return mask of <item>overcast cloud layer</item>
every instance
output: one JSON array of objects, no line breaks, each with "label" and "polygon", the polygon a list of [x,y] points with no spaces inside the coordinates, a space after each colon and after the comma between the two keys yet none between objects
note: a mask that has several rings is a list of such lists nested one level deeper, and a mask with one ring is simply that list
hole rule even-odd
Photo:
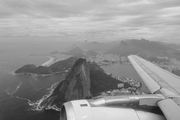
[{"label": "overcast cloud layer", "polygon": [[120,38],[145,38],[155,40],[163,40],[176,41],[180,40],[180,0],[0,0],[0,36],[55,36],[70,35],[77,36],[82,35],[105,36],[116,36]]}]

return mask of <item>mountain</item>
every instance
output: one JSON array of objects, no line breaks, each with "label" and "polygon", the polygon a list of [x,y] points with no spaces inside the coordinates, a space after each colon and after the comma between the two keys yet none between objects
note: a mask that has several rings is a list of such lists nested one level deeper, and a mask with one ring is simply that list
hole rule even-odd
[{"label": "mountain", "polygon": [[[91,84],[91,88],[90,90],[92,95],[95,96],[100,95],[98,94],[104,91],[108,91],[114,89],[118,89],[117,86],[117,84],[122,83],[122,82],[116,79],[109,75],[107,75],[101,67],[95,63],[91,63],[89,64],[90,68],[90,76]],[[130,87],[129,84],[125,84],[124,86],[125,88]]]},{"label": "mountain", "polygon": [[118,89],[117,86],[118,83],[121,83],[121,81],[117,80],[106,74],[105,73],[103,69],[95,63],[88,63],[85,59],[81,58],[77,60],[69,72],[66,76],[65,80],[59,83],[54,90],[51,95],[42,101],[39,107],[46,109],[46,108],[50,108],[53,106],[60,108],[63,103],[72,100],[83,99],[90,98],[94,96],[96,96],[100,93],[104,91],[107,91],[113,89]]},{"label": "mountain", "polygon": [[119,41],[107,42],[102,43],[104,42],[95,42],[97,41],[91,42],[86,41],[82,42],[83,41],[79,42],[81,41],[77,42],[73,45],[66,49],[70,50],[75,49],[73,48],[78,47],[85,51],[92,50],[96,52],[103,52],[109,50],[114,47],[118,45],[116,44],[120,42]]},{"label": "mountain", "polygon": [[48,67],[44,66],[40,66],[36,67],[35,65],[31,64],[25,65],[14,72],[16,74],[32,74],[43,75],[47,75],[52,74],[58,72],[62,72],[70,69],[73,65],[77,59],[76,57],[72,57],[68,58],[68,59],[56,62],[50,66]]},{"label": "mountain", "polygon": [[90,50],[86,52],[86,55],[89,56],[96,56],[98,53],[92,50]]},{"label": "mountain", "polygon": [[114,47],[115,47],[120,43],[119,41],[107,42],[99,42],[93,41],[95,42],[90,42],[86,40],[85,41],[81,42],[83,41],[79,41],[77,42],[65,49],[65,51],[69,51],[74,49],[74,48],[78,47],[84,51],[87,51],[92,50],[96,52],[105,52],[113,48]]},{"label": "mountain", "polygon": [[76,62],[69,73],[67,75],[65,79],[65,80],[58,84],[56,88],[54,90],[52,94],[46,99],[42,102],[40,106],[42,106],[46,107],[55,105],[57,106],[61,106],[64,102],[77,99],[81,99],[85,98],[92,97],[91,93],[90,92],[90,75],[89,66],[85,60],[81,58],[80,59],[76,61]]},{"label": "mountain", "polygon": [[139,40],[131,40],[121,41],[121,43],[116,47],[115,47],[107,52],[105,53],[112,54],[116,54],[122,56],[126,56],[132,54],[141,54],[146,55],[144,54],[153,55],[157,55],[162,56],[166,55],[167,56],[171,56],[176,57],[174,56],[180,55],[180,52],[178,50],[168,46],[163,43],[154,41],[144,40],[146,39],[143,39]]},{"label": "mountain", "polygon": [[77,47],[78,47],[75,43],[74,44],[66,48],[65,51],[69,51]]},{"label": "mountain", "polygon": [[82,58],[80,57],[85,57],[84,53],[85,55],[85,52],[78,47],[76,47],[71,50],[67,52],[63,52],[62,54],[71,55],[75,57]]},{"label": "mountain", "polygon": [[111,49],[112,49],[112,48],[117,46],[118,43],[119,45],[119,41],[114,41],[112,42],[108,42],[104,43],[98,42],[86,42],[81,44],[80,47],[81,48],[85,50],[92,50],[98,52],[105,52]]},{"label": "mountain", "polygon": [[135,54],[141,51],[140,50],[140,49],[133,45],[133,44],[123,41],[121,41],[121,42],[118,46],[113,48],[107,52],[105,53],[110,54],[116,54],[122,56],[130,55],[131,54]]}]

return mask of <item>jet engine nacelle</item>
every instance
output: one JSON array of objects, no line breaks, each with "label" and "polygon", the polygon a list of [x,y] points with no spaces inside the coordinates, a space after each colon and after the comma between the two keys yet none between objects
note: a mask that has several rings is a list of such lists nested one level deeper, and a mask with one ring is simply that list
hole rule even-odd
[{"label": "jet engine nacelle", "polygon": [[90,104],[87,100],[75,100],[77,101],[72,101],[64,103],[64,104],[62,107],[60,115],[60,120],[167,120],[161,115],[159,115],[154,113],[137,110],[130,108],[119,107],[113,106],[101,106],[95,107]]}]

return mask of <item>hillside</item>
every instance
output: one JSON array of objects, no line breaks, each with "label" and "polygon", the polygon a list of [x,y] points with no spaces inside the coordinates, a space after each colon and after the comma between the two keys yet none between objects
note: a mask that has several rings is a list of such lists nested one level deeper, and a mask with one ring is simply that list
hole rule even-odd
[{"label": "hillside", "polygon": [[81,58],[77,60],[69,72],[66,76],[65,80],[59,83],[50,96],[43,100],[39,105],[39,107],[46,109],[46,108],[50,108],[53,106],[60,108],[63,103],[68,101],[73,100],[91,98],[95,96],[99,95],[99,93],[113,89],[118,89],[117,86],[118,83],[120,83],[122,82],[106,74],[102,68],[101,67],[94,63],[89,63],[84,59]]}]

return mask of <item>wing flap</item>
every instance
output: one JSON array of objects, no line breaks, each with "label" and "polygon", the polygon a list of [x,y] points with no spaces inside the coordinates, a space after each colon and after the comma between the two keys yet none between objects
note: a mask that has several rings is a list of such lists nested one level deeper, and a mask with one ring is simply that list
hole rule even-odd
[{"label": "wing flap", "polygon": [[156,91],[161,92],[161,93],[166,99],[162,100],[157,103],[160,108],[164,114],[167,119],[168,120],[180,120],[180,77],[177,76],[159,67],[154,64],[139,57],[134,55],[128,56],[128,57],[133,66],[144,82],[148,88],[151,92],[151,93],[155,93]]},{"label": "wing flap", "polygon": [[164,114],[167,119],[168,120],[179,120],[180,118],[180,107],[171,99],[167,99],[165,100],[160,101],[159,100],[158,105]]}]

